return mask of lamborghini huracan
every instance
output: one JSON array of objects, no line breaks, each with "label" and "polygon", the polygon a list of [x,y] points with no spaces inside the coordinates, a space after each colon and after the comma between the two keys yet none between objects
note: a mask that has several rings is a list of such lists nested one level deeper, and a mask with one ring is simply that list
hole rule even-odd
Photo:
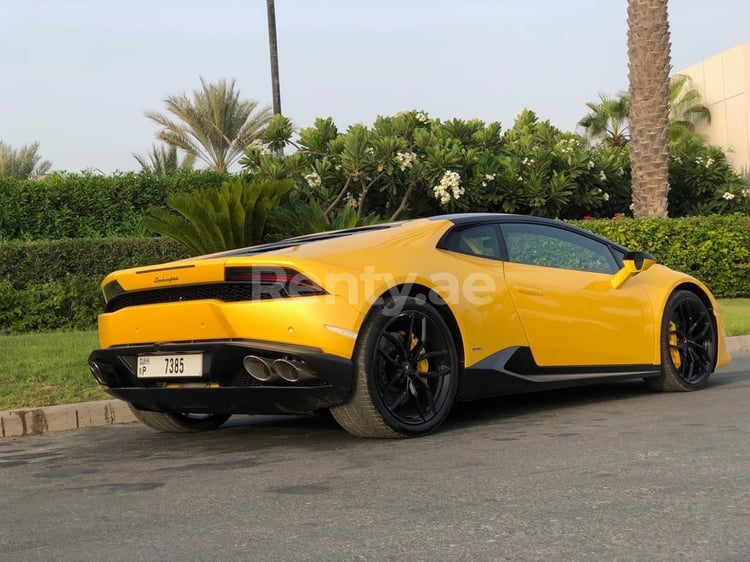
[{"label": "lamborghini huracan", "polygon": [[699,280],[661,265],[647,252],[633,251],[577,227],[556,220],[509,214],[455,214],[316,234],[159,265],[116,271],[102,280],[105,308],[98,321],[101,348],[92,352],[88,363],[93,376],[110,394],[129,403],[136,417],[147,426],[161,431],[184,432],[218,429],[232,414],[281,414],[329,411],[343,429],[363,437],[421,436],[442,425],[455,402],[512,393],[639,378],[656,391],[691,391],[704,387],[714,369],[731,361],[725,346],[722,319],[710,290]]}]

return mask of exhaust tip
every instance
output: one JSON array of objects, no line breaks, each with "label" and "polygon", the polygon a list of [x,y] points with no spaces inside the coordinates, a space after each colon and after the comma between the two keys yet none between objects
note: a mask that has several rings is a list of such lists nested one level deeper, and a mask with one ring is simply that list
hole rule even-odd
[{"label": "exhaust tip", "polygon": [[298,382],[300,379],[299,369],[294,364],[287,360],[283,359],[278,359],[273,362],[273,367],[277,374],[284,380],[290,382]]},{"label": "exhaust tip", "polygon": [[243,366],[245,369],[252,377],[261,382],[268,382],[273,376],[273,370],[270,364],[260,357],[253,355],[248,355],[243,360]]}]

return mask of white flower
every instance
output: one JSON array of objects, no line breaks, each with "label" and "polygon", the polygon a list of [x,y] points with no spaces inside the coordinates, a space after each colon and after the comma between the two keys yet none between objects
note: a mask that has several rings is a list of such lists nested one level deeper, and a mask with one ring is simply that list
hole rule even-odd
[{"label": "white flower", "polygon": [[304,178],[308,184],[312,188],[317,188],[321,186],[322,182],[320,177],[317,172],[314,171],[305,175]]},{"label": "white flower", "polygon": [[603,170],[599,172],[599,177],[601,181],[606,181],[607,179],[607,177],[604,171]]},{"label": "white flower", "polygon": [[743,189],[741,192],[743,197],[750,197],[750,189]]},{"label": "white flower", "polygon": [[485,174],[485,176],[484,176],[486,181],[492,181],[495,179],[496,175],[494,173],[492,174]]},{"label": "white flower", "polygon": [[635,204],[633,203],[632,202],[629,206],[630,211],[634,211],[635,209]]},{"label": "white flower", "polygon": [[375,154],[375,150],[371,147],[367,147],[364,152],[368,155],[373,155]]},{"label": "white flower", "polygon": [[422,123],[426,123],[428,120],[428,116],[423,112],[419,111],[415,113],[415,116],[418,121]]},{"label": "white flower", "polygon": [[617,172],[620,177],[624,176],[625,174],[624,168],[620,166]]},{"label": "white flower", "polygon": [[722,198],[728,201],[734,200],[735,196],[733,193],[729,192],[725,192],[722,196]]},{"label": "white flower", "polygon": [[397,152],[396,157],[395,155],[394,160],[402,172],[409,169],[417,158],[416,154],[412,152]]},{"label": "white flower", "polygon": [[595,166],[594,162],[591,160],[589,160],[587,164],[587,168],[590,170],[594,168]]},{"label": "white flower", "polygon": [[708,168],[714,163],[714,159],[710,157],[706,159],[705,163],[705,167]]},{"label": "white flower", "polygon": [[446,171],[443,175],[438,185],[433,187],[433,196],[438,199],[442,205],[447,204],[451,199],[458,200],[464,193],[464,189],[460,184],[460,176],[457,172],[451,171]]},{"label": "white flower", "polygon": [[249,147],[256,150],[262,154],[268,154],[271,152],[265,145],[261,139],[255,139],[250,143]]},{"label": "white flower", "polygon": [[527,166],[528,167],[532,167],[535,162],[536,161],[532,158],[525,157],[522,161],[522,164]]},{"label": "white flower", "polygon": [[517,181],[521,182],[523,181],[523,177],[520,175],[517,176]]},{"label": "white flower", "polygon": [[602,197],[605,202],[609,200],[610,198],[609,194],[605,192],[604,192],[602,196]]}]

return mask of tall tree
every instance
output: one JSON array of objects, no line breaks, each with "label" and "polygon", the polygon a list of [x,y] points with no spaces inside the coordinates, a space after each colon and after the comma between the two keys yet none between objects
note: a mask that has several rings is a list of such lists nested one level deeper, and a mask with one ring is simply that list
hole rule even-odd
[{"label": "tall tree", "polygon": [[668,137],[669,107],[669,76],[671,65],[669,24],[668,19],[667,0],[627,0],[628,32],[629,88],[631,103],[629,124],[631,144],[631,158],[634,216],[667,216],[669,142]]},{"label": "tall tree", "polygon": [[181,149],[203,161],[216,171],[225,172],[242,154],[245,147],[261,135],[271,116],[270,108],[266,106],[259,108],[256,100],[240,100],[240,92],[236,89],[234,80],[228,83],[224,80],[214,83],[208,83],[201,77],[201,89],[193,91],[192,99],[185,94],[167,97],[164,101],[168,110],[178,121],[173,120],[166,115],[151,111],[145,113],[147,117],[163,127],[157,134],[157,138],[171,146]]},{"label": "tall tree", "polygon": [[268,24],[269,46],[271,69],[272,84],[273,104],[273,114],[281,114],[280,83],[278,61],[278,50],[276,29],[275,0],[267,0],[267,14]]},{"label": "tall tree", "polygon": [[182,170],[189,170],[193,168],[196,158],[195,154],[186,154],[181,162],[175,146],[153,145],[150,153],[145,156],[133,153],[133,157],[138,161],[143,171],[150,171],[161,177],[173,175]]},{"label": "tall tree", "polygon": [[50,170],[52,163],[48,160],[43,160],[39,152],[39,143],[37,142],[24,146],[19,149],[14,149],[10,146],[0,141],[0,177],[11,177],[19,179],[27,179],[44,175]]}]

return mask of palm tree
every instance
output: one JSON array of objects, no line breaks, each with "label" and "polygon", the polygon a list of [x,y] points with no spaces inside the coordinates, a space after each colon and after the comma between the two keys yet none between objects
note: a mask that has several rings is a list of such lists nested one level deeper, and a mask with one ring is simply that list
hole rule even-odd
[{"label": "palm tree", "polygon": [[49,172],[52,164],[49,160],[43,160],[38,151],[39,147],[39,143],[37,142],[24,146],[17,150],[6,144],[0,141],[0,177],[11,177],[19,179],[26,179],[39,177],[44,175]]},{"label": "palm tree", "polygon": [[592,111],[579,121],[578,125],[584,129],[588,140],[597,140],[604,144],[617,147],[623,147],[629,141],[628,124],[628,118],[630,107],[630,100],[626,93],[622,92],[615,97],[609,97],[604,94],[599,94],[600,103],[589,102],[585,105]]},{"label": "palm tree", "polygon": [[194,154],[187,153],[180,163],[176,147],[160,145],[162,146],[153,145],[150,153],[145,156],[133,153],[133,156],[141,166],[143,171],[150,171],[161,177],[173,175],[183,170],[189,170],[193,168],[196,158]]},{"label": "palm tree", "polygon": [[668,138],[669,109],[670,38],[667,5],[667,0],[628,0],[628,35],[629,89],[631,101],[629,120],[634,216],[667,216],[668,174],[669,143]]},{"label": "palm tree", "polygon": [[670,101],[669,134],[670,143],[674,143],[683,138],[695,135],[696,125],[704,121],[710,124],[711,120],[711,114],[709,108],[703,105],[699,92],[692,87],[690,76],[681,74],[677,74],[671,77],[669,96]]},{"label": "palm tree", "polygon": [[273,105],[273,114],[281,114],[280,85],[278,59],[278,52],[276,28],[275,5],[275,0],[267,0],[267,13],[268,25],[269,47],[271,66]]},{"label": "palm tree", "polygon": [[179,148],[205,162],[216,171],[225,172],[242,154],[245,147],[261,135],[271,116],[270,107],[258,107],[258,102],[254,100],[241,100],[234,80],[228,83],[224,80],[215,83],[207,83],[201,78],[201,90],[194,90],[192,100],[184,94],[165,98],[165,103],[169,112],[180,121],[174,121],[165,115],[151,111],[144,113],[147,117],[163,127],[157,134],[157,138],[172,146]]},{"label": "palm tree", "polygon": [[[597,141],[607,145],[621,147],[629,142],[629,116],[631,104],[630,95],[626,92],[620,92],[614,99],[599,93],[600,102],[587,102],[587,107],[592,111],[579,121],[578,125],[585,130],[585,134],[590,141]],[[696,125],[703,121],[711,122],[711,114],[709,108],[702,104],[700,93],[692,88],[690,76],[677,74],[670,77],[669,100],[669,136],[670,146],[685,138],[695,136]]]}]

